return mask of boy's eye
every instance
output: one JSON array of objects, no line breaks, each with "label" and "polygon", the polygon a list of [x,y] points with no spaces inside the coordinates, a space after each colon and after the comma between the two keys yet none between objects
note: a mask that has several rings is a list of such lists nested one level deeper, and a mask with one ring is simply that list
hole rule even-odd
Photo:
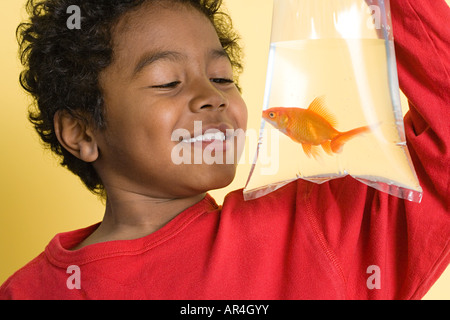
[{"label": "boy's eye", "polygon": [[[151,88],[160,89],[172,89],[177,87],[181,82],[179,81],[174,81],[172,82],[160,85],[151,86]],[[219,84],[229,84],[234,83],[234,81],[230,79],[224,78],[213,78],[212,77],[211,82]]]},{"label": "boy's eye", "polygon": [[173,81],[175,82],[171,82],[166,84],[152,86],[151,88],[162,89],[168,89],[177,87],[181,82],[179,81]]},{"label": "boy's eye", "polygon": [[212,78],[211,81],[218,84],[229,84],[234,83],[234,81],[230,79],[224,78]]}]

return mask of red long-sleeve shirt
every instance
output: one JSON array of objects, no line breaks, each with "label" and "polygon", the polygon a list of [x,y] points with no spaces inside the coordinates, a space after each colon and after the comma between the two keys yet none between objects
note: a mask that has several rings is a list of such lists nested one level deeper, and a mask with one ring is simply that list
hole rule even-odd
[{"label": "red long-sleeve shirt", "polygon": [[[444,0],[393,0],[391,4],[400,84],[410,102],[410,111],[404,119],[409,150],[424,193],[422,203],[412,203],[377,191],[349,177],[318,185],[298,180],[264,197],[246,202],[242,199],[242,190],[233,192],[226,197],[222,207],[217,206],[210,196],[180,214],[159,231],[137,240],[100,243],[74,251],[68,250],[92,233],[97,226],[57,235],[40,255],[6,281],[0,289],[0,299],[283,299],[420,299],[449,264],[450,214],[450,124],[450,30],[447,26],[450,19],[450,10]],[[71,265],[78,266],[80,289],[68,289],[67,282],[71,274],[66,272]]]}]

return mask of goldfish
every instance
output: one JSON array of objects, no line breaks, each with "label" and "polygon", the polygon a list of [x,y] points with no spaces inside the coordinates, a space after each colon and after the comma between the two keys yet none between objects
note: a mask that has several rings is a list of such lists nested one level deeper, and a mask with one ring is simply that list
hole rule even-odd
[{"label": "goldfish", "polygon": [[328,111],[325,105],[325,100],[323,95],[314,99],[307,109],[298,108],[276,107],[263,111],[263,119],[282,132],[294,141],[302,145],[303,150],[307,156],[317,158],[321,150],[316,147],[321,146],[327,154],[332,155],[342,152],[344,144],[354,137],[370,131],[370,127],[366,126],[353,129],[345,132],[341,132],[336,129],[337,125],[337,121],[334,115]]}]

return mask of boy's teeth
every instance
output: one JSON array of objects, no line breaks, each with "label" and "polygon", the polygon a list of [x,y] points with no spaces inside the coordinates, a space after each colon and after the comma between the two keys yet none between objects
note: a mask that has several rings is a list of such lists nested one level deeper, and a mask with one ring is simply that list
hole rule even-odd
[{"label": "boy's teeth", "polygon": [[219,140],[224,141],[227,139],[226,138],[223,132],[218,132],[216,133],[209,133],[192,138],[188,139],[184,139],[183,142],[190,143],[192,143],[204,141],[208,141]]}]

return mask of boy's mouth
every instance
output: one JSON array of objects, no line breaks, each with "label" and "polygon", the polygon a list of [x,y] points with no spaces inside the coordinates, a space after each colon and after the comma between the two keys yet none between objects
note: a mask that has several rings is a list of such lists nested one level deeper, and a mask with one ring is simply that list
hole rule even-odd
[{"label": "boy's mouth", "polygon": [[245,145],[245,131],[241,128],[236,129],[230,124],[223,122],[219,124],[202,126],[202,121],[194,121],[194,128],[193,132],[185,129],[176,129],[172,135],[172,141],[178,143],[173,147],[171,155],[173,164],[219,164],[236,165]]},{"label": "boy's mouth", "polygon": [[182,142],[187,143],[193,143],[201,141],[202,142],[222,141],[224,141],[228,138],[227,137],[223,132],[218,132],[214,133],[208,133],[200,135],[199,136],[188,139],[183,139]]},{"label": "boy's mouth", "polygon": [[209,125],[200,127],[196,126],[193,135],[192,132],[189,136],[180,138],[180,142],[188,144],[192,144],[195,146],[201,146],[203,149],[209,146],[217,151],[227,151],[229,142],[233,141],[233,137],[235,136],[235,131],[232,126],[224,123],[217,125]]}]

